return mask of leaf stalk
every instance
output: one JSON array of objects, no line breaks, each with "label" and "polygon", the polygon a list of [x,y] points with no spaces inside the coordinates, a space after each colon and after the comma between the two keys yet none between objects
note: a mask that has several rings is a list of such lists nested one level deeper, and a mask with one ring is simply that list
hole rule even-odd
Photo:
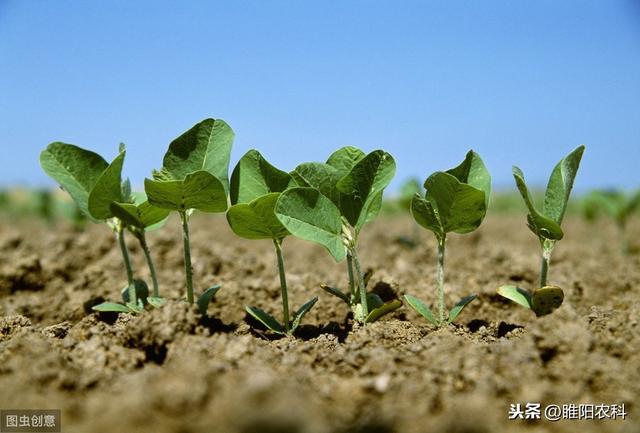
[{"label": "leaf stalk", "polygon": [[183,242],[184,264],[187,293],[187,303],[194,304],[193,283],[193,271],[191,262],[190,245],[188,222],[188,216],[186,211],[180,211],[180,216],[182,224]]},{"label": "leaf stalk", "polygon": [[290,334],[290,321],[289,314],[288,295],[286,278],[284,264],[284,260],[280,240],[275,239],[273,240],[276,251],[279,273],[280,282],[281,288],[281,295],[283,307],[283,323],[287,334]]}]

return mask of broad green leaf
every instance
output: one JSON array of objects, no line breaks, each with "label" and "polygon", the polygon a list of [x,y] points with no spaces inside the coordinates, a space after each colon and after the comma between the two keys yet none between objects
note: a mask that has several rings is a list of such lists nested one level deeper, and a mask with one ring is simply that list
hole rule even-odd
[{"label": "broad green leaf", "polygon": [[529,216],[528,220],[530,229],[538,236],[546,239],[559,240],[563,238],[563,232],[558,223],[538,212],[533,203],[533,201],[526,185],[523,172],[518,167],[514,166],[512,170],[515,181],[519,191],[529,211]]},{"label": "broad green leaf", "polygon": [[110,302],[104,302],[100,304],[93,306],[92,309],[99,312],[110,312],[127,313],[131,312],[129,308],[122,304]]},{"label": "broad green leaf", "polygon": [[112,162],[103,172],[90,192],[88,200],[88,209],[93,218],[100,220],[105,220],[114,216],[110,207],[111,203],[124,201],[121,174],[126,152],[122,149],[118,156]]},{"label": "broad green leaf", "polygon": [[452,232],[461,233],[468,233],[479,227],[486,213],[485,196],[484,192],[472,186],[461,182],[453,175],[443,172],[435,172],[425,182],[426,200],[430,202],[441,225],[444,233]]},{"label": "broad green leaf", "polygon": [[485,194],[485,207],[488,207],[491,190],[491,177],[482,160],[478,154],[471,149],[466,155],[465,159],[461,164],[454,168],[446,171],[450,174],[456,177],[461,182],[472,186],[477,189],[482,190]]},{"label": "broad green leaf", "polygon": [[234,169],[232,174],[231,181],[230,196],[232,204],[243,203],[248,203],[266,194],[283,191],[289,187],[295,185],[290,174],[280,170],[272,165],[256,150],[250,150],[242,157]]},{"label": "broad green leaf", "polygon": [[207,172],[220,180],[226,193],[229,189],[228,176],[228,168],[231,149],[234,138],[234,132],[223,120],[208,118],[198,123],[186,132],[171,142],[163,160],[163,171],[169,174],[172,180],[184,180],[187,175],[199,171]]},{"label": "broad green leaf", "polygon": [[271,193],[257,198],[249,203],[242,203],[236,204],[230,207],[226,215],[230,226],[236,235],[249,239],[284,239],[289,233],[276,216],[275,211],[275,206],[281,193]]},{"label": "broad green leaf", "polygon": [[198,298],[196,302],[199,310],[200,314],[205,315],[207,311],[209,305],[215,295],[221,287],[220,285],[214,285],[203,292]]},{"label": "broad green leaf", "polygon": [[350,302],[349,295],[344,293],[340,289],[323,284],[321,284],[321,288],[328,293],[341,299],[348,304],[350,304]]},{"label": "broad green leaf", "polygon": [[554,221],[559,225],[561,224],[564,216],[569,198],[585,147],[581,145],[560,161],[553,170],[548,183],[545,195],[543,210],[543,214]]},{"label": "broad green leaf", "polygon": [[383,316],[401,307],[402,303],[399,299],[395,299],[384,304],[370,311],[365,320],[366,323],[370,323],[374,322]]},{"label": "broad green leaf", "polygon": [[334,167],[328,164],[313,162],[299,164],[291,174],[299,186],[315,188],[332,201],[337,207],[340,202],[340,194],[335,187],[341,177],[340,172]]},{"label": "broad green leaf", "polygon": [[310,310],[315,304],[319,298],[315,297],[310,300],[301,306],[298,310],[294,312],[293,319],[291,323],[290,332],[293,333],[299,326],[301,322],[304,317]]},{"label": "broad green leaf", "polygon": [[475,299],[477,295],[473,294],[463,298],[450,310],[449,314],[448,323],[453,323],[458,316],[461,312],[469,303]]},{"label": "broad green leaf", "polygon": [[531,309],[532,305],[531,293],[524,289],[511,285],[504,285],[497,288],[497,293],[504,297],[525,307]]},{"label": "broad green leaf", "polygon": [[205,171],[197,171],[186,176],[184,180],[164,181],[145,179],[145,190],[148,196],[149,202],[153,205],[162,208],[183,212],[189,209],[196,209],[205,212],[224,212],[227,208],[227,197],[223,185],[219,179]]},{"label": "broad green leaf", "polygon": [[562,289],[556,286],[544,286],[546,287],[539,288],[534,291],[531,300],[531,308],[538,317],[549,314],[559,307],[560,307],[563,302],[564,296]]},{"label": "broad green leaf", "polygon": [[434,325],[438,327],[438,322],[435,317],[431,311],[421,300],[414,296],[406,294],[404,297],[408,304],[417,312],[421,315],[428,321]]},{"label": "broad green leaf", "polygon": [[122,203],[115,202],[111,203],[111,211],[114,216],[122,220],[128,225],[147,230],[159,223],[164,222],[170,213],[170,210],[151,205],[148,201],[145,201],[140,204]]},{"label": "broad green leaf", "polygon": [[[368,204],[368,206],[365,211],[365,217],[363,225],[368,223],[372,221],[377,217],[381,210],[383,201],[383,193],[381,190]],[[362,226],[358,227],[358,231],[359,230]]]},{"label": "broad green leaf", "polygon": [[256,307],[246,306],[245,309],[250,315],[261,323],[266,327],[272,331],[279,334],[285,334],[284,327],[272,316],[261,309]]},{"label": "broad green leaf", "polygon": [[335,186],[341,194],[339,207],[343,216],[348,220],[350,224],[358,230],[367,222],[367,212],[372,201],[379,200],[378,194],[386,188],[394,176],[396,167],[393,157],[388,153],[381,150],[377,150],[370,153],[356,163],[346,176],[341,178]]},{"label": "broad green leaf", "polygon": [[59,184],[71,197],[83,213],[95,222],[89,211],[88,204],[89,195],[101,174],[110,165],[100,155],[74,145],[60,142],[53,142],[40,154],[40,162],[43,170]]},{"label": "broad green leaf", "polygon": [[326,164],[334,168],[338,174],[338,178],[341,178],[347,175],[357,163],[361,161],[367,155],[361,150],[352,146],[346,146],[336,151],[327,159]]},{"label": "broad green leaf", "polygon": [[443,238],[445,234],[442,222],[439,220],[438,215],[431,202],[423,198],[416,194],[413,199],[411,205],[411,213],[416,222],[421,226],[435,233],[438,238]]},{"label": "broad green leaf", "polygon": [[295,187],[287,190],[281,194],[276,204],[276,216],[288,231],[296,237],[314,242],[324,246],[338,263],[346,257],[346,251],[342,237],[342,222],[339,209],[326,197],[314,188],[302,187]]}]

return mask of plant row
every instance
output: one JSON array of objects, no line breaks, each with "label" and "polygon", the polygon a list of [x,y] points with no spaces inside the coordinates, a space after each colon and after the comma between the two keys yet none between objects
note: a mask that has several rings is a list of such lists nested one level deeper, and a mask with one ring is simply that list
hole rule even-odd
[{"label": "plant row", "polygon": [[[121,143],[118,155],[110,163],[92,151],[62,142],[51,143],[41,154],[40,161],[43,168],[71,197],[82,212],[93,222],[106,224],[113,230],[122,255],[128,283],[122,291],[122,303],[106,302],[94,307],[96,311],[140,313],[147,307],[160,309],[166,300],[160,295],[156,269],[146,239],[146,233],[163,225],[171,211],[179,215],[182,228],[186,303],[196,303],[203,315],[220,287],[215,285],[199,293],[194,291],[191,261],[189,220],[194,211],[213,213],[226,212],[227,221],[235,234],[246,239],[270,240],[273,244],[281,284],[282,320],[259,308],[247,305],[246,312],[276,334],[292,335],[318,298],[314,297],[290,313],[282,242],[290,235],[322,245],[336,262],[345,262],[348,279],[346,290],[324,284],[321,289],[343,300],[358,323],[369,323],[402,306],[400,298],[385,303],[377,294],[367,290],[368,278],[359,259],[359,240],[362,229],[377,217],[381,209],[384,191],[394,177],[396,166],[393,157],[382,149],[366,153],[354,147],[344,147],[331,154],[325,162],[304,162],[288,173],[273,166],[256,150],[250,150],[240,159],[229,177],[228,170],[234,133],[227,123],[218,119],[204,119],[171,142],[159,169],[144,180],[145,192],[132,192],[129,180],[121,179],[126,150]],[[479,155],[470,150],[463,161],[451,170],[433,172],[424,182],[424,191],[412,195],[409,208],[417,224],[433,233],[437,241],[437,309],[435,314],[420,298],[406,294],[405,301],[434,326],[443,326],[454,321],[466,305],[476,298],[475,294],[464,297],[447,312],[444,292],[446,240],[450,233],[469,233],[478,228],[485,217],[491,192],[491,177]],[[521,169],[513,167],[514,180],[528,210],[527,226],[539,238],[541,249],[540,285],[530,291],[520,287],[501,286],[498,293],[542,316],[559,307],[564,297],[561,288],[546,284],[552,250],[564,235],[561,225],[584,148],[580,146],[560,161],[553,170],[548,183],[542,208],[535,207]],[[152,294],[144,281],[135,277],[125,241],[126,233],[135,237],[144,253],[152,281]]]}]

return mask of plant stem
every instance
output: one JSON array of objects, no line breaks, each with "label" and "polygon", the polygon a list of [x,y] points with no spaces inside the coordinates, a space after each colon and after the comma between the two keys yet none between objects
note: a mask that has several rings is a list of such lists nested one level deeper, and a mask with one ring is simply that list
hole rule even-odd
[{"label": "plant stem", "polygon": [[368,315],[368,308],[366,288],[364,284],[364,277],[360,265],[357,253],[354,247],[351,252],[357,275],[358,283],[360,294],[360,301],[362,313],[362,323],[364,324]]},{"label": "plant stem", "polygon": [[353,303],[356,297],[356,293],[354,280],[353,265],[353,258],[350,251],[348,251],[347,254],[347,265],[349,281],[349,287],[350,299]]},{"label": "plant stem", "polygon": [[127,275],[128,283],[129,302],[134,303],[132,304],[137,305],[137,299],[134,282],[132,266],[130,260],[128,252],[125,241],[125,235],[124,230],[119,223],[116,232],[117,242],[118,242],[121,252]]},{"label": "plant stem", "polygon": [[547,277],[550,263],[551,255],[553,247],[547,247],[543,246],[542,255],[541,265],[540,278],[540,287],[543,287],[547,285]]},{"label": "plant stem", "polygon": [[188,222],[188,214],[183,210],[180,214],[182,224],[183,240],[184,265],[187,291],[187,302],[191,304],[195,303],[194,302],[193,285],[193,272],[191,262],[190,246]]},{"label": "plant stem", "polygon": [[439,318],[439,325],[442,326],[445,321],[445,313],[444,290],[444,269],[445,247],[446,237],[444,236],[440,239],[438,239],[437,256],[437,260],[436,279],[438,292]]},{"label": "plant stem", "polygon": [[279,273],[280,282],[281,288],[281,295],[283,306],[283,320],[285,328],[286,333],[289,334],[290,332],[290,321],[288,300],[288,296],[286,279],[283,254],[282,255],[281,241],[274,238],[274,243],[276,251]]},{"label": "plant stem", "polygon": [[143,230],[142,232],[138,237],[140,244],[145,256],[148,265],[152,280],[153,288],[153,297],[159,297],[159,289],[156,271],[154,263],[148,246],[146,240],[146,236]]},{"label": "plant stem", "polygon": [[629,253],[629,243],[626,234],[626,223],[619,223],[618,226],[618,233],[620,240],[621,251],[623,255],[628,255]]}]

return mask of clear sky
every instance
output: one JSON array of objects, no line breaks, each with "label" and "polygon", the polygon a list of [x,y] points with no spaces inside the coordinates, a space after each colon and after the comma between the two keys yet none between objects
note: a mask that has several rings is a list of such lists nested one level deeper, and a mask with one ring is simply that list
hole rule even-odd
[{"label": "clear sky", "polygon": [[394,186],[411,174],[424,179],[430,172],[455,166],[470,147],[479,152],[490,169],[496,187],[512,187],[511,164],[521,165],[529,181],[543,186],[555,161],[582,142],[588,146],[575,187],[640,186],[640,3],[632,0],[536,1],[275,1],[126,1],[0,0],[0,141],[3,151],[0,166],[0,185],[53,185],[38,165],[38,153],[51,141],[65,141],[95,150],[110,160],[116,155],[119,141],[128,144],[126,172],[137,186],[152,169],[159,166],[169,141],[206,116],[225,119],[237,133],[232,164],[247,150],[256,146],[274,164],[286,170],[306,160],[324,160],[334,149],[349,144],[372,150],[380,147],[394,154],[399,169]]}]

